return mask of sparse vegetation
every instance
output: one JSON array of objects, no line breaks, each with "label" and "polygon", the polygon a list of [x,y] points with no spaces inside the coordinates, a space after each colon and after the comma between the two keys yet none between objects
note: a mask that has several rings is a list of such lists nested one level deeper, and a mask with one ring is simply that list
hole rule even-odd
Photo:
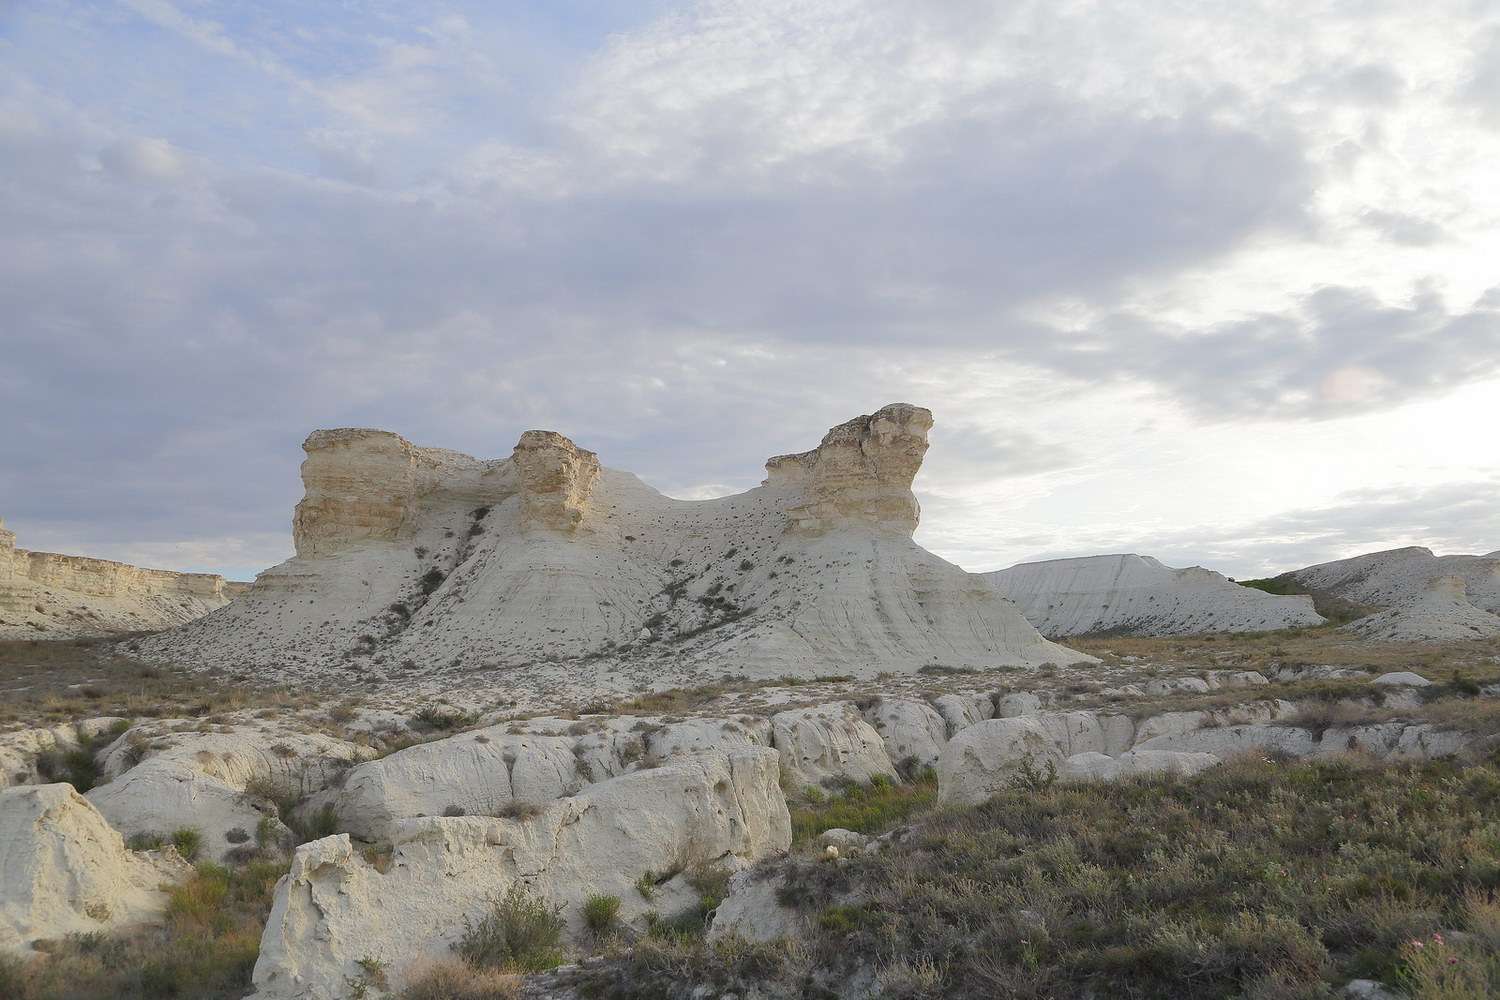
[{"label": "sparse vegetation", "polygon": [[877,774],[870,785],[849,785],[842,795],[809,797],[807,802],[791,809],[794,841],[810,840],[828,829],[843,828],[866,834],[882,833],[935,804],[937,789],[937,775],[929,766],[920,773],[916,782],[901,785]]},{"label": "sparse vegetation", "polygon": [[203,863],[185,882],[171,889],[164,923],[124,935],[86,934],[48,943],[47,954],[23,961],[0,961],[0,995],[9,1000],[156,1000],[170,996],[198,1000],[237,1000],[247,991],[274,885],[287,868],[282,864],[261,862],[235,868]]},{"label": "sparse vegetation", "polygon": [[476,922],[466,922],[466,933],[454,947],[459,956],[474,968],[518,972],[535,972],[552,968],[562,963],[561,934],[564,925],[558,910],[533,897],[518,883],[504,896],[494,902],[489,911]]},{"label": "sparse vegetation", "polygon": [[868,967],[882,970],[883,985],[924,983],[922,996],[961,998],[1097,995],[1154,998],[1331,997],[1335,986],[1360,977],[1408,987],[1413,997],[1474,997],[1500,994],[1500,854],[1500,769],[1446,761],[1384,766],[1358,758],[1280,765],[1253,756],[1189,779],[1161,778],[1007,791],[975,810],[926,814],[910,845],[835,865],[803,861],[802,881],[780,898],[815,916],[806,965],[778,961],[748,969],[727,964],[724,951],[681,936],[643,946],[582,978],[593,997],[672,997],[688,995],[683,984],[711,981],[728,991],[756,981],[763,991],[810,997]]},{"label": "sparse vegetation", "polygon": [[581,910],[586,926],[596,934],[603,934],[609,931],[617,924],[621,901],[620,897],[612,895],[591,895],[584,901]]}]

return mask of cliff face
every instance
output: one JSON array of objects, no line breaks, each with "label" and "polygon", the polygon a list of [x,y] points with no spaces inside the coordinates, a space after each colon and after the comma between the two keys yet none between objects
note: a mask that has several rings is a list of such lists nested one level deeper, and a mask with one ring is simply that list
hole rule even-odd
[{"label": "cliff face", "polygon": [[1148,556],[1121,554],[1062,559],[1027,563],[986,574],[1040,632],[1051,637],[1103,634],[1152,636],[1209,632],[1250,632],[1309,626],[1324,622],[1307,596],[1279,596],[1237,585],[1220,574],[1200,567],[1173,569]]},{"label": "cliff face", "polygon": [[249,589],[247,584],[229,583],[217,575],[148,569],[106,560],[16,549],[14,533],[4,529],[0,520],[0,638],[30,638],[96,635],[163,628],[187,622],[222,606]]},{"label": "cliff face", "polygon": [[894,404],[834,427],[812,451],[770,459],[765,484],[744,494],[707,501],[669,499],[553,431],[526,431],[506,459],[484,461],[446,450],[420,448],[389,432],[351,429],[314,432],[304,446],[306,495],[294,517],[297,557],[262,574],[250,594],[220,615],[140,644],[147,655],[314,676],[480,672],[503,678],[507,670],[556,669],[560,676],[611,674],[623,687],[719,674],[866,673],[941,665],[1032,665],[1082,658],[1044,641],[988,583],[922,550],[910,539],[919,515],[911,485],[926,450],[931,413],[910,404]]}]

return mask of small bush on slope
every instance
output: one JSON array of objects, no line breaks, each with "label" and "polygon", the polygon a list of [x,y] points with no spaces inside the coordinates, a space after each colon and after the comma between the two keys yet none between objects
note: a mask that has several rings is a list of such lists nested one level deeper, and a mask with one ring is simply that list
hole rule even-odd
[{"label": "small bush on slope", "polygon": [[[1144,998],[1333,997],[1334,986],[1358,977],[1411,986],[1415,996],[1463,994],[1425,991],[1443,975],[1478,995],[1500,995],[1500,971],[1484,935],[1500,936],[1500,769],[1441,762],[1383,767],[1350,759],[1285,765],[1254,758],[1188,779],[1164,778],[1008,792],[977,809],[935,815],[919,832],[912,847],[835,866],[809,863],[809,870],[838,872],[840,887],[856,887],[856,904],[813,891],[783,894],[815,918],[808,943],[814,970],[780,974],[779,995],[833,997],[868,969],[890,978],[884,996],[984,997],[1117,996]],[[695,982],[721,982],[726,961],[716,948],[675,940],[670,947],[643,946],[609,970],[589,971],[586,994],[603,998],[686,998]],[[1471,934],[1436,967],[1428,950],[1411,944],[1456,928]]]},{"label": "small bush on slope", "polygon": [[165,924],[129,936],[113,937],[102,934],[73,935],[53,945],[48,954],[0,970],[0,995],[9,1000],[156,1000],[160,998],[190,998],[194,1000],[237,1000],[247,992],[275,882],[287,869],[286,864],[257,862],[237,869],[204,863],[184,882],[171,890]]}]

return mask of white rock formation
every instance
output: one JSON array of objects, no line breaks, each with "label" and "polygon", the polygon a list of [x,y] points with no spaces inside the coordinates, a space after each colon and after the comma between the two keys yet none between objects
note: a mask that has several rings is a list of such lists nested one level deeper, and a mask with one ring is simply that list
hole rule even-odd
[{"label": "white rock formation", "polygon": [[777,754],[764,747],[747,747],[723,753],[683,754],[659,768],[640,771],[588,787],[575,797],[560,799],[529,820],[464,817],[409,820],[395,828],[389,862],[376,866],[342,834],[302,846],[295,856],[291,872],[278,885],[254,974],[258,1000],[341,1000],[354,995],[362,958],[385,963],[398,990],[413,960],[441,956],[494,901],[518,885],[560,911],[572,935],[583,928],[580,905],[591,894],[620,896],[622,919],[639,924],[645,909],[657,909],[668,918],[698,898],[680,875],[658,886],[661,896],[648,903],[633,886],[648,871],[660,876],[710,863],[738,870],[790,846],[790,818],[780,790]]},{"label": "white rock formation", "polygon": [[1409,725],[1398,721],[1364,726],[1334,727],[1320,733],[1302,727],[1271,725],[1250,725],[1190,730],[1156,737],[1138,744],[1136,751],[1161,750],[1212,754],[1221,758],[1243,753],[1273,751],[1293,756],[1330,756],[1358,749],[1381,759],[1420,760],[1456,753],[1472,741],[1473,735],[1459,731],[1439,730],[1427,724]]},{"label": "white rock formation", "polygon": [[108,781],[87,792],[87,797],[112,826],[126,835],[157,834],[169,836],[179,829],[196,829],[201,834],[204,855],[219,860],[256,831],[262,816],[275,813],[273,804],[259,795],[260,789],[273,790],[295,798],[317,791],[341,776],[350,766],[374,754],[372,749],[316,733],[305,733],[268,726],[237,726],[226,732],[173,732],[169,722],[139,725],[121,736],[106,753],[103,771]]},{"label": "white rock formation", "polygon": [[302,473],[307,492],[293,520],[297,557],[261,574],[250,593],[217,615],[139,643],[145,655],[281,675],[407,676],[479,671],[500,680],[522,669],[551,670],[577,687],[610,674],[618,687],[671,686],[707,671],[769,677],[831,673],[867,676],[936,664],[956,667],[1066,663],[1089,659],[1043,639],[988,582],[924,551],[910,539],[919,513],[910,486],[927,446],[929,411],[903,403],[834,427],[814,451],[770,459],[764,485],[741,495],[703,501],[672,500],[551,432],[528,431],[507,460],[483,461],[446,450],[415,447],[394,434],[372,430],[317,431],[307,439]]},{"label": "white rock formation", "polygon": [[1185,777],[1196,774],[1220,763],[1220,758],[1208,753],[1138,750],[1124,753],[1117,757],[1091,752],[1067,757],[1057,769],[1057,778],[1065,780],[1110,781],[1136,776],[1171,772]]},{"label": "white rock formation", "polygon": [[1426,687],[1434,684],[1431,680],[1413,672],[1407,671],[1386,673],[1370,681],[1370,684],[1399,687]]},{"label": "white rock formation", "polygon": [[1390,609],[1358,619],[1342,629],[1374,641],[1426,641],[1449,642],[1500,636],[1500,616],[1479,609],[1467,601],[1465,580],[1460,576],[1438,577],[1430,583],[1423,593],[1403,601]]},{"label": "white rock formation", "polygon": [[161,915],[167,898],[159,887],[182,878],[192,869],[172,851],[135,853],[125,848],[121,837],[89,803],[65,783],[0,789],[0,954],[27,954],[35,941],[61,938],[69,934],[118,929],[147,921]]},{"label": "white rock formation", "polygon": [[215,574],[177,572],[148,569],[100,559],[16,549],[14,533],[4,529],[0,519],[0,638],[49,638],[108,635],[123,632],[160,629],[188,622],[223,606],[250,588],[248,584],[232,583]]},{"label": "white rock formation", "polygon": [[384,758],[361,764],[349,772],[334,804],[342,829],[368,840],[385,838],[398,821],[424,816],[465,815],[494,816],[518,806],[540,807],[579,791],[590,782],[573,751],[577,740],[566,736],[513,735],[498,725],[411,747]]},{"label": "white rock formation", "polygon": [[81,748],[81,741],[98,739],[117,723],[128,722],[117,717],[101,717],[81,721],[75,725],[65,724],[48,728],[27,728],[0,733],[0,788],[12,785],[51,783],[55,778],[42,773],[41,759],[45,755],[71,752]]},{"label": "white rock formation", "polygon": [[730,878],[728,895],[715,910],[707,935],[710,942],[726,937],[739,937],[749,941],[767,941],[783,937],[796,938],[805,935],[807,919],[798,909],[781,905],[778,898],[782,872],[777,866],[761,866],[736,873]]},{"label": "white rock formation", "polygon": [[1313,610],[1311,597],[1279,596],[1240,586],[1220,574],[1200,567],[1174,569],[1149,556],[1119,554],[1031,562],[985,574],[1041,633],[1052,638],[1094,634],[1145,636],[1216,632],[1250,632],[1316,625],[1325,620]]},{"label": "white rock formation", "polygon": [[795,790],[821,785],[828,778],[847,778],[864,784],[877,774],[895,779],[896,772],[881,736],[849,702],[837,702],[777,714],[771,718],[773,744],[780,756],[780,764],[785,786]]},{"label": "white rock formation", "polygon": [[1130,750],[1135,739],[1135,726],[1128,716],[1101,715],[1089,711],[1021,716],[979,722],[958,732],[945,746],[937,762],[940,804],[974,804],[983,802],[1010,785],[1028,769],[1039,776],[1058,773],[1067,758],[1090,752],[1111,756]]},{"label": "white rock formation", "polygon": [[1425,594],[1431,585],[1443,577],[1458,577],[1464,581],[1467,602],[1483,611],[1500,616],[1500,551],[1479,555],[1436,556],[1429,548],[1412,546],[1373,553],[1311,566],[1285,574],[1306,588],[1359,604],[1381,607],[1392,607]]},{"label": "white rock formation", "polygon": [[913,761],[918,769],[935,764],[948,737],[948,724],[929,703],[911,699],[882,697],[862,713],[883,740],[889,760],[898,764],[909,759]]}]

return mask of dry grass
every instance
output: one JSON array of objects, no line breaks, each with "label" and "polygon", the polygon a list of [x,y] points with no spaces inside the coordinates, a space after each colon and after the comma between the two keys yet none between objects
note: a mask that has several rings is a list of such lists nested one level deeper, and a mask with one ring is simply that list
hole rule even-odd
[{"label": "dry grass", "polygon": [[255,685],[246,677],[148,664],[123,655],[114,641],[99,639],[0,640],[0,725],[49,726],[85,718],[115,715],[129,718],[208,717],[240,710],[266,708],[280,711],[317,706],[321,698],[315,690]]}]

